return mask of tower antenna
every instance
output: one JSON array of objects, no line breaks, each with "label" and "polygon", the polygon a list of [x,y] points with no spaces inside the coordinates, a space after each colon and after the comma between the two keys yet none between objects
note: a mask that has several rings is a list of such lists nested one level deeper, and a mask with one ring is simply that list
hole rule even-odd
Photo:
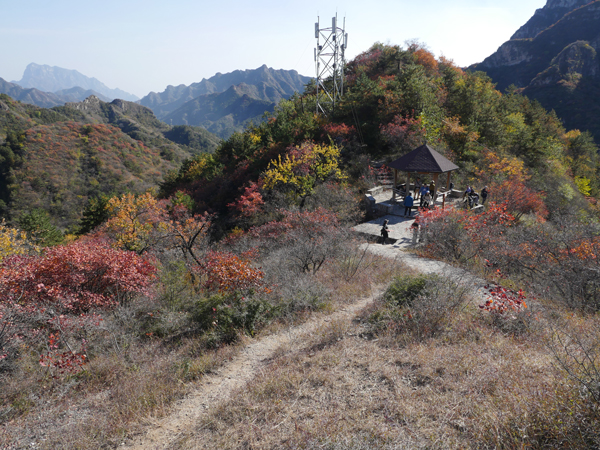
[{"label": "tower antenna", "polygon": [[317,40],[317,45],[314,51],[314,56],[316,72],[316,104],[317,114],[329,115],[334,113],[336,104],[340,102],[344,92],[345,51],[347,47],[348,35],[345,31],[345,18],[344,18],[342,27],[338,27],[337,12],[336,16],[332,18],[332,24],[330,28],[320,28],[319,17],[315,25],[315,37]]}]

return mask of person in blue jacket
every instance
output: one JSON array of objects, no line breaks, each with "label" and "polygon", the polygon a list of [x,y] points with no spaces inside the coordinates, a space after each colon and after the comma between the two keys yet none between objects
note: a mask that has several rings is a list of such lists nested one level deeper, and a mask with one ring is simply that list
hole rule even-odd
[{"label": "person in blue jacket", "polygon": [[426,183],[422,185],[420,192],[420,205],[421,209],[423,207],[424,199],[425,195],[429,192],[429,190]]},{"label": "person in blue jacket", "polygon": [[404,215],[406,218],[407,214],[409,218],[411,215],[411,207],[412,209],[414,203],[413,198],[409,192],[407,196],[405,197],[404,202],[404,206],[405,208]]}]

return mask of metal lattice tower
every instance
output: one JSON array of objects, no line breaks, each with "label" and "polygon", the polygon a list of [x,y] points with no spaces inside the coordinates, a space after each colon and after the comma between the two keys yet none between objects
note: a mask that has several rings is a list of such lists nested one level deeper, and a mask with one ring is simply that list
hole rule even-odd
[{"label": "metal lattice tower", "polygon": [[345,31],[345,17],[342,29],[337,26],[337,14],[332,19],[332,26],[329,28],[320,28],[319,22],[315,22],[315,37],[317,40],[317,46],[314,51],[317,78],[316,83],[317,112],[328,115],[333,113],[344,92],[344,73],[345,63],[344,54],[347,47],[348,34]]}]

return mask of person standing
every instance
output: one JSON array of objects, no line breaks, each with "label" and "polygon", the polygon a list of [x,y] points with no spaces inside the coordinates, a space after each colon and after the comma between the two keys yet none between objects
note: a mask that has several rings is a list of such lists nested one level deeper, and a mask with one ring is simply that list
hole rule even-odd
[{"label": "person standing", "polygon": [[429,187],[430,194],[432,199],[432,203],[434,204],[436,200],[436,188],[435,181],[432,180]]},{"label": "person standing", "polygon": [[405,218],[408,215],[409,218],[411,215],[411,210],[414,204],[413,198],[410,193],[405,197],[404,202],[405,209],[404,214]]},{"label": "person standing", "polygon": [[428,189],[422,199],[422,203],[421,206],[426,208],[429,209],[431,201],[431,197],[429,192]]},{"label": "person standing", "polygon": [[383,222],[383,225],[381,230],[382,244],[385,245],[389,236],[389,230],[387,226],[387,225],[389,221],[386,218]]},{"label": "person standing", "polygon": [[487,201],[488,193],[488,187],[486,186],[482,189],[481,193],[482,203],[482,205],[485,205],[486,199]]},{"label": "person standing", "polygon": [[423,203],[425,194],[429,192],[427,185],[424,183],[421,188],[420,191],[420,207],[423,207]]},{"label": "person standing", "polygon": [[414,196],[414,200],[417,200],[419,197],[419,195],[422,184],[420,177],[417,177],[416,181],[415,182]]}]

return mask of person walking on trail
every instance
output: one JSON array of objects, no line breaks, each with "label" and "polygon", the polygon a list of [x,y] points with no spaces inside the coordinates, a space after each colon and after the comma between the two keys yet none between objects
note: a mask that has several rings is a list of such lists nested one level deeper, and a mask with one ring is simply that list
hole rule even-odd
[{"label": "person walking on trail", "polygon": [[386,219],[385,219],[382,226],[381,233],[382,240],[382,244],[385,245],[389,236],[389,229],[387,226],[387,225],[389,221]]},{"label": "person walking on trail", "polygon": [[430,184],[429,189],[432,200],[432,202],[435,202],[436,200],[436,188],[435,181],[432,180]]},{"label": "person walking on trail", "polygon": [[420,191],[420,207],[423,207],[424,196],[429,192],[429,190],[426,184],[427,183],[424,183],[421,188]]},{"label": "person walking on trail", "polygon": [[420,177],[417,177],[416,182],[415,180],[414,198],[416,201],[419,197],[419,194],[421,189],[422,183]]},{"label": "person walking on trail", "polygon": [[411,210],[414,204],[413,198],[410,193],[405,197],[404,202],[405,209],[404,214],[405,218],[408,215],[409,218],[411,215]]},{"label": "person walking on trail", "polygon": [[483,204],[484,206],[487,199],[489,193],[488,190],[488,186],[485,186],[481,191],[482,206]]},{"label": "person walking on trail", "polygon": [[418,241],[419,225],[419,216],[417,216],[414,221],[410,228],[411,229],[413,233],[412,242],[413,245],[416,245]]}]

